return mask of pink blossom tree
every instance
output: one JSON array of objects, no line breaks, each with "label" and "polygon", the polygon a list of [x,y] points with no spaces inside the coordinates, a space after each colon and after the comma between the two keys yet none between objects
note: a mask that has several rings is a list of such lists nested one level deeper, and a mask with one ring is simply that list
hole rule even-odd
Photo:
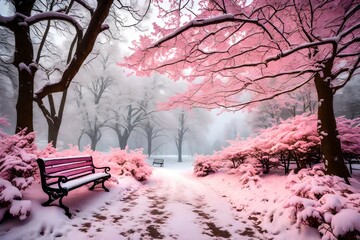
[{"label": "pink blossom tree", "polygon": [[180,106],[215,108],[220,107],[236,111],[252,104],[256,104],[299,89],[311,81],[315,84],[318,102],[318,131],[325,133],[320,141],[327,173],[344,177],[346,181],[349,174],[344,163],[333,108],[333,95],[350,81],[359,72],[360,54],[359,38],[360,28],[360,2],[347,0],[325,1],[317,0],[313,1],[301,0],[288,1],[268,0],[254,0],[248,6],[245,1],[215,0],[185,1],[172,1],[166,5],[161,0],[153,2],[158,6],[160,16],[168,23],[164,25],[153,24],[154,32],[149,36],[143,36],[134,48],[135,53],[126,60],[128,66],[139,72],[155,70],[174,79],[186,79],[190,84],[188,90],[173,97],[169,107]]}]

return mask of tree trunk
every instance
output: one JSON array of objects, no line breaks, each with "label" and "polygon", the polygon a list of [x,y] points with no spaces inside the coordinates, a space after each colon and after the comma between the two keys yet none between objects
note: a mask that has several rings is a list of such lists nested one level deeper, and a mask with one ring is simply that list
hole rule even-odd
[{"label": "tree trunk", "polygon": [[81,140],[84,133],[84,130],[82,130],[78,138],[78,148],[80,152],[81,150]]},{"label": "tree trunk", "polygon": [[129,136],[129,135],[127,131],[126,129],[124,133],[125,134],[121,134],[121,131],[117,131],[118,138],[119,142],[119,145],[120,149],[124,150],[126,148]]},{"label": "tree trunk", "polygon": [[[34,131],[33,130],[33,89],[34,77],[36,70],[35,65],[31,66],[30,65],[33,61],[33,47],[30,35],[29,27],[21,25],[14,26],[15,46],[14,60],[13,64],[18,70],[19,85],[18,92],[18,100],[16,106],[17,118],[16,129],[16,133],[25,128],[27,133]],[[29,1],[14,1],[16,12],[20,13],[26,16],[30,16],[35,0]]]},{"label": "tree trunk", "polygon": [[334,112],[333,105],[333,92],[328,82],[317,73],[315,76],[315,84],[316,86],[319,104],[318,109],[318,131],[321,138],[321,149],[323,154],[324,162],[325,160],[326,173],[330,175],[336,175],[345,179],[345,180],[349,185],[348,177],[350,176],[347,168],[344,162],[341,147],[340,139],[338,138],[338,134]]},{"label": "tree trunk", "polygon": [[58,133],[59,135],[60,124],[59,119],[54,119],[54,122],[52,122],[48,121],[48,143],[50,143],[50,141],[55,149],[57,145]]},{"label": "tree trunk", "polygon": [[182,146],[179,146],[178,151],[178,162],[182,162]]},{"label": "tree trunk", "polygon": [[177,143],[178,155],[178,162],[182,162],[182,138],[179,138]]},{"label": "tree trunk", "polygon": [[152,152],[152,140],[151,136],[149,136],[147,137],[147,141],[148,145],[147,143],[148,147],[147,145],[148,156],[150,157]]},{"label": "tree trunk", "polygon": [[62,94],[62,96],[59,107],[58,114],[56,114],[55,107],[55,102],[54,102],[51,94],[47,96],[49,96],[49,101],[51,112],[51,117],[53,121],[53,124],[49,124],[49,120],[48,123],[48,142],[52,142],[53,143],[53,147],[56,149],[58,136],[62,121],[64,111],[67,97],[67,93],[68,89],[66,89]]},{"label": "tree trunk", "polygon": [[96,149],[97,144],[99,141],[101,137],[98,135],[98,131],[99,130],[95,129],[94,128],[93,133],[91,136],[89,135],[91,142],[91,150],[95,151]]},{"label": "tree trunk", "polygon": [[91,138],[91,150],[95,151],[96,150],[97,142],[96,138]]},{"label": "tree trunk", "polygon": [[19,81],[18,98],[16,106],[17,117],[16,128],[16,133],[20,131],[25,128],[27,133],[34,131],[33,126],[33,84],[34,76],[29,74],[23,70],[19,69]]}]

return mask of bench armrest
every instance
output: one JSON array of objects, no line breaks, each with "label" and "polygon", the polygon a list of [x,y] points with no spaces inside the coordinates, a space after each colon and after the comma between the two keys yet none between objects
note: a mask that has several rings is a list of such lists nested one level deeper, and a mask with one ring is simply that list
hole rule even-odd
[{"label": "bench armrest", "polygon": [[92,166],[96,169],[104,169],[104,172],[107,173],[108,173],[109,170],[110,172],[110,167],[100,167]]},{"label": "bench armrest", "polygon": [[65,176],[57,175],[49,175],[45,173],[42,173],[45,177],[50,178],[58,178],[57,184],[58,184],[60,190],[62,188],[60,184],[63,183],[67,182],[68,180],[69,179]]}]

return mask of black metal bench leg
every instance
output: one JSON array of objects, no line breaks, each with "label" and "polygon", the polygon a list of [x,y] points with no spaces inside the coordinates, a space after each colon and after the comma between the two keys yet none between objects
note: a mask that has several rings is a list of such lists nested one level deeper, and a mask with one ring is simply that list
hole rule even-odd
[{"label": "black metal bench leg", "polygon": [[91,187],[90,186],[89,190],[94,190],[95,187],[98,183],[95,181]]},{"label": "black metal bench leg", "polygon": [[68,207],[63,204],[62,199],[63,198],[62,196],[59,200],[59,203],[60,207],[64,209],[65,211],[65,215],[69,217],[70,219],[71,215],[71,214]]},{"label": "black metal bench leg", "polygon": [[106,192],[109,192],[109,189],[105,187],[104,182],[105,184],[105,180],[103,181],[102,182],[102,186]]},{"label": "black metal bench leg", "polygon": [[55,199],[52,198],[51,195],[48,195],[49,198],[46,202],[42,203],[42,206],[49,206],[49,204],[53,202]]},{"label": "black metal bench leg", "polygon": [[97,184],[102,183],[102,186],[106,192],[109,192],[109,189],[105,187],[104,183],[105,183],[106,180],[109,180],[107,179],[103,179],[105,180],[100,181],[102,182],[98,181],[94,181],[93,185],[89,188],[89,190],[93,190]]}]

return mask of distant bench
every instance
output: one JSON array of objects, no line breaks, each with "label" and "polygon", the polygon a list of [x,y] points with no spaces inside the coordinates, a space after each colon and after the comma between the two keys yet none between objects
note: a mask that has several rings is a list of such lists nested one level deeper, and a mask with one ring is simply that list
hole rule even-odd
[{"label": "distant bench", "polygon": [[[105,191],[110,191],[104,186],[104,182],[112,176],[107,172],[111,169],[108,167],[94,167],[92,156],[75,156],[73,157],[45,158],[36,159],[39,167],[42,189],[48,195],[49,199],[41,205],[47,206],[52,202],[59,198],[59,206],[65,210],[65,214],[69,217],[71,216],[69,209],[62,202],[63,197],[68,195],[68,192],[91,182],[94,184],[88,189],[93,190],[97,184],[101,183]],[[96,172],[95,169],[103,169],[103,172]]]},{"label": "distant bench", "polygon": [[153,162],[152,165],[158,164],[159,165],[161,166],[159,167],[163,167],[164,163],[164,159],[155,158],[154,160],[153,158]]},{"label": "distant bench", "polygon": [[352,164],[353,165],[359,165],[360,163],[360,159],[352,158],[348,159],[345,161],[348,163],[350,171],[350,174],[354,173],[353,172],[353,170],[360,170],[359,168],[353,168]]}]

